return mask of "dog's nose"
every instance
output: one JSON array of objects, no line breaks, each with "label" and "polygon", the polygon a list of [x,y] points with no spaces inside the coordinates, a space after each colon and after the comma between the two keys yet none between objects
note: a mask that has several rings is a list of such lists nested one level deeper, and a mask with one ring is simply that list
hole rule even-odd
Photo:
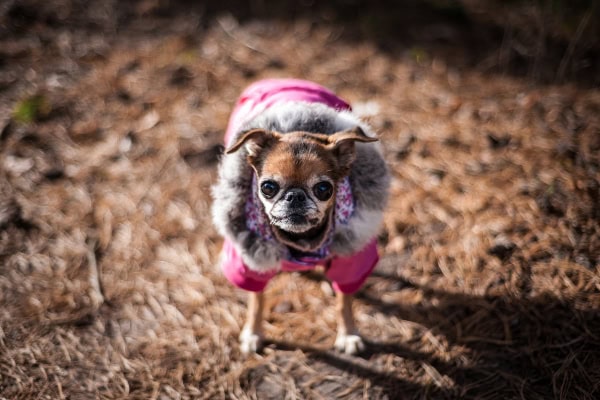
[{"label": "dog's nose", "polygon": [[306,200],[306,196],[303,190],[299,189],[291,189],[285,194],[284,199],[285,201],[293,203],[301,203],[305,201]]}]

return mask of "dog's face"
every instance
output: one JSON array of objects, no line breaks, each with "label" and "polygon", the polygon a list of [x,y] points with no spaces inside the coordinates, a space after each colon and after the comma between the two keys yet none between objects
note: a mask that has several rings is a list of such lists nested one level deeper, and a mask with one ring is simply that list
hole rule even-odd
[{"label": "dog's face", "polygon": [[260,129],[251,130],[243,134],[226,152],[231,154],[244,146],[248,154],[248,161],[256,173],[259,197],[265,212],[272,226],[275,237],[284,244],[300,251],[310,251],[319,248],[327,237],[332,225],[337,185],[349,172],[355,156],[354,141],[369,142],[378,140],[367,136],[358,128],[329,135],[300,132],[281,134]]}]

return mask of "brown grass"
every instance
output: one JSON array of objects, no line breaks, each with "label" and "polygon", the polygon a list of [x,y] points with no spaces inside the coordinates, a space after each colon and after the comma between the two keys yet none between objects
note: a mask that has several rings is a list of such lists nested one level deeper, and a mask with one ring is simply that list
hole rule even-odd
[{"label": "brown grass", "polygon": [[[26,4],[17,16],[5,11],[3,18],[10,35],[0,42],[8,62],[1,67],[0,207],[0,399],[369,398],[594,399],[600,395],[600,92],[575,84],[541,85],[518,76],[485,73],[467,61],[469,52],[454,35],[462,35],[461,26],[447,21],[448,42],[430,38],[430,47],[411,48],[406,42],[387,49],[344,25],[315,23],[322,17],[254,19],[239,23],[228,13],[210,14],[181,3],[142,1],[115,8],[64,1],[50,6]],[[268,288],[267,347],[262,355],[242,357],[237,343],[246,295],[227,283],[215,266],[220,243],[209,217],[209,192],[228,115],[240,91],[253,80],[275,76],[293,76],[319,81],[353,103],[375,102],[381,110],[370,120],[381,135],[395,180],[380,242],[383,261],[357,297],[357,323],[370,345],[361,357],[348,357],[330,350],[336,333],[332,295],[318,274],[288,274],[277,277]],[[52,109],[28,123],[11,118],[17,103],[34,95],[42,96]],[[412,27],[425,35],[430,27],[420,24]]]}]

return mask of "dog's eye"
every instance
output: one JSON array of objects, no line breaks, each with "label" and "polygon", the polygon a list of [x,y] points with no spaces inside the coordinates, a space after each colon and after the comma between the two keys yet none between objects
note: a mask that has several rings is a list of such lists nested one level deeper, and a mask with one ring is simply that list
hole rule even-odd
[{"label": "dog's eye", "polygon": [[324,181],[316,184],[313,188],[313,192],[318,199],[322,201],[326,201],[327,200],[332,196],[333,192],[333,187],[331,183]]},{"label": "dog's eye", "polygon": [[270,199],[271,198],[275,196],[279,190],[279,186],[276,182],[268,180],[263,182],[262,182],[260,187],[261,191],[261,192],[265,197]]}]

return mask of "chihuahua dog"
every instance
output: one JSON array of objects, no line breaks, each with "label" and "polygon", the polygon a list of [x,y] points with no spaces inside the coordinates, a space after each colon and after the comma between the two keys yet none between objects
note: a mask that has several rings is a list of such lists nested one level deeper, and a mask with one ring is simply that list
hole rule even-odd
[{"label": "chihuahua dog", "polygon": [[262,346],[263,291],[271,278],[281,271],[302,271],[322,266],[336,293],[336,308],[338,329],[335,348],[351,355],[365,348],[355,326],[352,311],[352,294],[360,288],[378,261],[376,238],[387,198],[389,175],[377,139],[369,126],[352,113],[349,105],[324,87],[308,81],[288,79],[272,79],[257,82],[243,92],[231,116],[225,138],[227,147],[219,168],[218,182],[213,186],[213,221],[225,239],[221,256],[221,268],[227,279],[235,285],[250,292],[247,319],[240,335],[241,349],[245,353],[258,351]]}]

